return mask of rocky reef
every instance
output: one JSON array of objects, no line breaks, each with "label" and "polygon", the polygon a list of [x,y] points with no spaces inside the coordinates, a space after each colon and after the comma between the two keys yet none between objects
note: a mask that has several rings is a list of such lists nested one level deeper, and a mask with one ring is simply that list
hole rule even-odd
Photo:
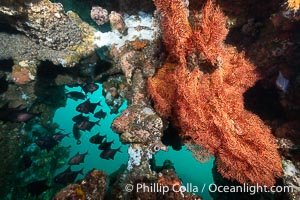
[{"label": "rocky reef", "polygon": [[49,60],[56,64],[60,64],[66,67],[74,66],[81,58],[86,57],[91,54],[95,48],[93,45],[93,35],[94,29],[80,19],[77,14],[71,12],[65,13],[61,4],[53,3],[47,0],[43,0],[39,1],[2,1],[0,5],[0,10],[1,22],[8,26],[14,27],[20,33],[9,34],[1,32],[1,59],[13,59],[16,64],[23,62],[30,62],[32,67],[36,66],[39,61],[44,61]]},{"label": "rocky reef", "polygon": [[20,141],[22,140],[22,135],[18,134],[21,127],[20,125],[18,126],[9,124],[5,124],[1,121],[0,143],[2,147],[0,151],[1,155],[4,157],[1,157],[7,161],[3,163],[3,169],[5,169],[6,170],[1,170],[1,186],[0,184],[1,190],[1,194],[6,194],[16,183],[15,179],[17,172],[18,166],[18,162],[16,162],[16,158],[22,153],[22,148],[24,147]]},{"label": "rocky reef", "polygon": [[99,200],[103,200],[107,189],[107,178],[105,172],[102,172],[95,169],[89,172],[88,172],[84,179],[77,181],[77,183],[71,184],[64,188],[53,197],[53,200],[63,200],[68,199],[72,200],[81,199],[83,200],[88,199]]},{"label": "rocky reef", "polygon": [[[82,12],[88,13],[89,23],[82,21],[78,14],[71,11],[65,12],[62,1],[36,0],[2,0],[0,4],[0,103],[1,110],[0,153],[6,161],[0,171],[0,198],[25,198],[27,191],[22,189],[37,180],[47,180],[46,192],[39,194],[43,198],[56,200],[69,199],[202,199],[195,195],[178,189],[185,187],[169,160],[162,166],[155,166],[155,154],[160,151],[167,151],[169,147],[162,142],[162,137],[168,132],[177,132],[197,160],[206,162],[212,154],[216,160],[213,172],[216,185],[237,185],[245,183],[272,186],[288,186],[294,189],[283,194],[256,194],[255,199],[299,199],[299,139],[300,87],[299,58],[299,1],[280,2],[275,0],[246,2],[222,0],[218,1],[170,0],[141,1],[137,0],[115,1],[84,1],[76,3],[89,5],[91,10]],[[97,82],[102,83],[104,96],[111,113],[117,114],[125,101],[128,107],[110,124],[113,131],[118,134],[123,144],[129,144],[127,152],[129,156],[128,163],[110,176],[101,171],[91,170],[84,178],[61,189],[52,182],[54,170],[64,164],[68,149],[56,146],[49,153],[32,145],[37,137],[48,137],[55,133],[58,127],[52,121],[55,110],[66,105],[65,87]],[[5,112],[21,112],[25,111],[37,117],[28,122],[11,121],[5,118]],[[172,188],[177,191],[138,192],[137,187],[143,183],[145,188],[157,185],[163,188]],[[213,199],[253,199],[250,194],[230,194],[226,197],[214,192]],[[28,155],[36,161],[30,169],[24,169],[24,160]],[[129,184],[131,191],[124,191]],[[18,180],[22,186],[15,186]]]}]

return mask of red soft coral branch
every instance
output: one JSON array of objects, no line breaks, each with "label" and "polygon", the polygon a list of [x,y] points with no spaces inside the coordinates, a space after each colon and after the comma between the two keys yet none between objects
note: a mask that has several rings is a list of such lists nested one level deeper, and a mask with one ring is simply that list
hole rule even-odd
[{"label": "red soft coral branch", "polygon": [[155,110],[157,111],[159,115],[166,117],[166,118],[171,117],[171,112],[173,105],[173,101],[175,98],[174,94],[175,96],[176,85],[174,85],[173,75],[172,75],[174,70],[175,70],[177,65],[170,63],[165,63],[163,67],[156,73],[155,77],[149,78],[148,81],[148,90],[151,95],[153,100],[156,102],[154,106]]},{"label": "red soft coral branch", "polygon": [[197,12],[194,12],[195,24],[193,31],[193,35],[191,38],[191,43],[199,53],[201,53],[205,55],[207,61],[214,65],[218,63],[218,57],[221,57],[224,52],[223,43],[227,35],[228,31],[224,26],[226,19],[224,15],[220,9],[215,5],[213,1],[208,1],[202,10],[201,15]]},{"label": "red soft coral branch", "polygon": [[185,6],[183,0],[154,0],[154,3],[159,11],[160,11],[162,16],[161,21],[162,29],[164,33],[163,36],[163,40],[166,47],[171,56],[178,58],[179,62],[185,63],[185,56],[186,50],[188,43],[188,41],[192,34],[192,30],[188,21],[188,10]]},{"label": "red soft coral branch", "polygon": [[[282,177],[282,168],[275,140],[267,126],[255,115],[244,108],[243,95],[259,78],[255,71],[255,67],[245,57],[243,53],[237,53],[235,48],[223,45],[227,32],[225,25],[225,18],[219,7],[215,7],[213,2],[209,0],[202,10],[202,19],[199,13],[194,14],[194,26],[190,26],[187,22],[187,14],[181,15],[183,2],[179,1],[161,0],[155,0],[155,4],[161,11],[164,17],[163,24],[164,41],[171,55],[178,58],[177,63],[172,64],[168,60],[154,77],[148,80],[148,89],[153,99],[156,111],[162,116],[169,118],[178,128],[184,138],[191,138],[189,142],[205,147],[215,156],[218,170],[224,177],[244,183],[257,184],[269,186],[274,185],[276,177]],[[186,61],[190,52],[195,52],[201,60],[205,54],[205,59],[215,70],[208,73],[201,72],[203,62],[193,62],[188,65]],[[187,35],[183,29],[178,30],[179,27],[187,29]],[[200,153],[196,156],[207,155]],[[168,13],[170,8],[173,13]],[[176,10],[176,6],[181,9]],[[189,27],[193,27],[192,32]]]}]

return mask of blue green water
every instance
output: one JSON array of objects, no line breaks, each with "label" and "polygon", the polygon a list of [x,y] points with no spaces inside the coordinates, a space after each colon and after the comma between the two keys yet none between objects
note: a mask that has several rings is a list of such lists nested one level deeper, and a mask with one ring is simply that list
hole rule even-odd
[{"label": "blue green water", "polygon": [[[205,163],[201,163],[193,157],[191,152],[184,147],[179,151],[175,151],[170,147],[167,152],[161,151],[156,154],[155,159],[157,165],[161,166],[166,159],[171,160],[174,165],[177,174],[182,181],[184,186],[190,185],[195,186],[198,188],[197,194],[204,198],[204,200],[213,200],[209,193],[208,189],[208,185],[214,182],[212,175],[213,159]],[[202,192],[202,187],[204,189]]]},{"label": "blue green water", "polygon": [[[61,108],[56,111],[53,121],[54,122],[59,124],[59,128],[64,129],[66,133],[71,133],[69,137],[64,138],[60,145],[66,146],[70,146],[70,157],[74,156],[77,152],[84,153],[88,150],[88,154],[85,158],[85,162],[77,166],[72,166],[72,170],[78,170],[84,167],[84,174],[94,168],[105,171],[108,175],[114,172],[123,164],[127,164],[128,158],[127,150],[129,145],[122,145],[120,141],[119,139],[119,135],[113,132],[110,127],[112,122],[127,106],[125,101],[119,110],[119,114],[110,114],[110,109],[105,102],[105,98],[102,94],[102,85],[99,83],[99,89],[92,94],[88,94],[88,97],[92,103],[101,101],[102,107],[97,107],[95,111],[96,112],[102,108],[108,115],[100,121],[100,126],[95,125],[91,132],[85,131],[81,131],[81,144],[77,145],[72,132],[73,124],[72,117],[73,117],[79,114],[76,110],[77,105],[85,101],[86,100],[80,100],[76,101],[72,99],[67,99],[66,106]],[[191,152],[184,147],[179,151],[175,151],[170,146],[168,152],[160,151],[155,155],[156,165],[158,166],[162,166],[165,160],[171,160],[174,164],[176,172],[185,186],[188,183],[198,188],[198,194],[206,200],[210,200],[212,199],[208,191],[208,185],[213,182],[212,173],[213,159],[206,163],[200,163],[193,157]],[[101,152],[98,148],[98,145],[92,144],[89,142],[89,138],[99,132],[103,135],[107,135],[108,141],[114,140],[113,148],[118,148],[121,144],[121,149],[122,153],[117,153],[114,160],[106,160],[99,157]],[[72,91],[81,91],[81,87],[70,88],[66,86],[67,92]],[[58,169],[55,173],[59,173],[63,171],[68,167],[67,163],[68,159],[67,158],[65,167]],[[99,119],[95,118],[89,113],[90,121],[96,121]],[[202,192],[202,188],[205,183],[207,185]],[[84,178],[80,174],[77,179]]]},{"label": "blue green water", "polygon": [[[118,116],[115,114],[110,114],[110,109],[105,102],[105,98],[102,94],[102,85],[99,84],[99,89],[92,94],[92,96],[89,92],[88,97],[92,103],[101,101],[102,107],[97,106],[95,113],[101,109],[107,113],[106,117],[100,121],[100,126],[95,125],[91,131],[81,131],[81,139],[80,137],[81,144],[77,145],[77,141],[74,139],[72,131],[74,123],[71,118],[81,113],[76,111],[76,106],[86,100],[80,100],[76,101],[72,99],[67,99],[66,107],[61,108],[56,111],[53,121],[54,122],[59,124],[59,128],[63,129],[67,133],[71,133],[69,139],[67,136],[62,140],[61,145],[66,146],[70,146],[70,157],[74,156],[77,152],[84,153],[88,150],[88,154],[85,158],[85,163],[78,166],[72,166],[72,170],[78,170],[84,167],[84,174],[94,168],[105,171],[109,174],[119,169],[121,164],[126,164],[128,160],[127,150],[129,145],[122,145],[121,143],[119,140],[119,136],[111,130],[110,126],[114,118]],[[107,141],[115,140],[113,144],[112,143],[112,148],[118,148],[121,144],[122,146],[120,150],[124,153],[119,153],[119,152],[115,155],[114,160],[109,160],[101,159],[100,156],[101,151],[98,149],[98,145],[89,142],[90,137],[94,135],[99,132],[102,135],[107,135]],[[66,87],[67,91],[81,91],[81,87],[71,88]],[[100,120],[93,117],[93,114],[89,114],[90,121],[95,121]],[[67,167],[67,163],[64,168],[57,170],[57,173],[64,171]],[[119,110],[121,111],[126,108],[126,101]],[[81,174],[78,178],[82,178]]]}]

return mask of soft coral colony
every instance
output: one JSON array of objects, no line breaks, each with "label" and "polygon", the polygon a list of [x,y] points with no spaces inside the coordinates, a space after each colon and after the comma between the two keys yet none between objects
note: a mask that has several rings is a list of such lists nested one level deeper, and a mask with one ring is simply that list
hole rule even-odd
[{"label": "soft coral colony", "polygon": [[282,176],[282,167],[275,139],[272,135],[269,127],[262,122],[259,117],[245,109],[243,95],[259,78],[254,65],[249,62],[242,53],[238,53],[235,48],[224,44],[227,33],[226,24],[226,19],[220,8],[210,0],[208,0],[200,12],[196,11],[190,12],[183,0],[153,0],[161,16],[161,26],[163,33],[163,41],[169,54],[161,69],[159,69],[155,76],[148,80],[148,90],[153,100],[156,111],[162,116],[169,119],[180,130],[181,136],[191,143],[202,146],[208,149],[216,159],[217,168],[223,177],[243,183],[271,186],[275,184],[275,179]]}]

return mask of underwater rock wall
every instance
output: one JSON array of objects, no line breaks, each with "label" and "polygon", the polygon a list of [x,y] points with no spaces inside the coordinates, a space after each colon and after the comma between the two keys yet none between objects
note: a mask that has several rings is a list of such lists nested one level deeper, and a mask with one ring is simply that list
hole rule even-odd
[{"label": "underwater rock wall", "polygon": [[53,197],[53,200],[80,199],[86,199],[103,200],[107,189],[107,178],[105,173],[94,169],[87,173],[87,174],[83,180],[79,180],[76,184],[71,184],[66,187],[63,189]]},{"label": "underwater rock wall", "polygon": [[[26,1],[22,2],[14,1],[11,3],[7,1],[0,3],[0,15],[2,19],[2,23],[6,23],[8,26],[12,26],[28,37],[19,34],[9,35],[1,33],[3,45],[4,49],[1,48],[1,59],[6,59],[11,58],[18,62],[26,60],[28,61],[35,62],[45,60],[50,60],[55,64],[60,64],[66,67],[74,66],[80,59],[89,55],[93,52],[94,48],[92,42],[94,29],[80,19],[75,13],[71,12],[65,13],[61,4],[53,3],[47,0],[43,0],[39,1]],[[20,48],[20,50],[16,52],[15,50]],[[28,48],[30,44],[30,50]]]},{"label": "underwater rock wall", "polygon": [[[244,90],[234,90],[244,111],[257,119],[254,125],[268,126],[277,139],[283,167],[283,178],[275,183],[299,188],[299,140],[299,93],[300,77],[298,68],[299,64],[299,5],[293,1],[285,2],[289,7],[282,6],[277,0],[262,2],[256,1],[246,2],[221,0],[211,5],[213,9],[219,5],[219,19],[205,24],[200,16],[191,13],[199,10],[207,1],[174,1],[178,6],[171,7],[177,15],[170,17],[165,10],[164,15],[156,11],[153,18],[150,14],[154,9],[152,1],[131,1],[101,2],[101,6],[111,12],[110,21],[111,31],[99,32],[79,19],[78,15],[72,12],[65,13],[61,4],[45,0],[7,1],[0,2],[0,18],[3,25],[14,27],[17,31],[13,33],[0,30],[0,60],[11,59],[12,63],[1,63],[0,80],[5,86],[1,92],[1,108],[5,110],[5,103],[9,101],[9,107],[19,113],[18,106],[24,106],[34,115],[42,114],[39,119],[23,126],[21,123],[1,122],[0,144],[3,147],[0,152],[6,159],[4,169],[12,169],[8,172],[0,170],[1,182],[7,186],[1,185],[1,194],[5,194],[14,183],[23,150],[30,152],[32,128],[37,122],[50,133],[57,127],[51,123],[55,109],[65,105],[64,85],[76,85],[98,81],[103,82],[103,93],[112,113],[116,113],[126,98],[129,106],[111,125],[112,129],[119,134],[122,142],[130,145],[128,151],[129,159],[126,167],[118,172],[118,179],[111,182],[112,188],[110,195],[117,199],[128,198],[150,198],[140,193],[125,193],[124,188],[126,183],[136,184],[142,181],[150,184],[159,183],[166,185],[182,184],[176,175],[174,169],[155,171],[151,165],[151,160],[159,150],[167,150],[161,139],[170,122],[180,131],[189,126],[193,116],[183,118],[191,113],[183,109],[190,101],[203,106],[200,112],[223,113],[221,120],[213,114],[200,125],[209,124],[212,117],[215,124],[219,120],[219,127],[225,133],[240,133],[240,125],[247,127],[244,123],[235,123],[231,120],[222,120],[228,116],[236,102],[228,96],[224,95],[224,88],[217,84],[211,89],[214,70],[221,69],[220,80],[228,81],[226,74],[234,74],[238,71],[226,72],[227,68],[222,64],[234,61],[224,58],[229,45],[233,46],[230,53],[243,51],[249,65],[258,72]],[[104,195],[106,181],[102,172],[92,171],[86,177],[96,176],[97,181],[90,184],[98,188],[97,194],[90,194],[91,188],[87,179],[81,181],[68,187],[56,195],[55,199],[64,199],[65,197],[101,199]],[[156,86],[159,92],[170,91],[159,100],[179,98],[187,100],[176,104],[170,101],[165,104],[158,103],[153,94],[151,99],[147,89],[149,85],[148,78],[162,75]],[[201,46],[191,49],[193,45],[187,45],[192,34],[205,32],[205,27],[217,33],[213,38],[217,41],[204,45],[208,40],[203,40]],[[51,165],[43,170],[51,171],[60,164],[52,165],[56,154],[59,159],[63,159],[67,150],[62,148],[61,154],[41,152],[33,150],[45,158],[39,161]],[[194,82],[207,77],[207,85],[201,84],[197,87],[193,87],[189,84],[193,77],[189,72],[200,67],[201,72]],[[178,63],[187,66],[187,71],[178,71],[182,78],[175,86],[173,73]],[[212,102],[212,95],[208,95],[206,99],[209,103],[195,101],[205,91],[214,93],[220,101]],[[209,154],[207,149],[191,147],[200,160],[205,160]],[[214,151],[223,138],[208,137],[210,150]],[[193,136],[195,122],[189,132],[184,133],[186,139],[193,139],[203,142],[202,135]],[[290,199],[299,199],[299,191],[295,190],[288,194]],[[174,110],[181,111],[177,121],[169,118]],[[182,199],[184,195],[170,193],[170,199]],[[249,152],[259,142],[250,138],[252,146],[248,144]],[[229,85],[234,86],[239,83],[241,76],[237,76]],[[248,150],[234,149],[233,154],[239,156],[241,151],[247,154]],[[226,162],[226,169],[233,169],[234,161]],[[210,22],[211,12],[206,12],[203,18]],[[165,16],[176,21],[171,27]],[[152,199],[161,199],[161,194],[152,194]],[[223,168],[223,177],[232,178]],[[26,184],[37,177],[32,177],[22,183]],[[143,6],[148,13],[138,12]],[[222,21],[226,25],[223,30],[219,26]],[[216,111],[212,109],[216,104],[220,109]],[[252,154],[247,155],[247,159],[254,159]],[[223,104],[228,100],[232,100],[231,104]],[[97,1],[88,1],[95,6]],[[164,4],[157,3],[161,10]],[[275,145],[270,149],[276,152]],[[154,1],[170,3],[172,1]],[[272,176],[271,185],[275,182]],[[51,64],[42,62],[48,60]],[[259,148],[265,147],[260,143]],[[186,199],[191,195],[185,194]],[[280,174],[277,170],[275,176]],[[280,199],[276,194],[274,198]]]},{"label": "underwater rock wall", "polygon": [[[1,32],[0,37],[1,49],[0,47],[1,91],[0,97],[1,115],[1,153],[3,162],[3,168],[0,172],[1,180],[1,198],[23,199],[28,195],[27,184],[42,179],[47,181],[65,156],[66,149],[61,147],[49,153],[38,148],[34,144],[36,138],[45,136],[54,132],[56,127],[52,122],[55,109],[64,105],[66,101],[64,87],[55,83],[56,76],[60,74],[66,78],[61,84],[67,84],[78,83],[74,77],[79,76],[77,70],[69,74],[67,69],[61,67],[71,67],[78,63],[82,58],[91,55],[95,48],[93,41],[94,29],[87,24],[81,21],[75,13],[64,13],[60,4],[53,4],[49,1],[0,1]],[[53,195],[54,190],[51,190],[41,198],[50,199]],[[31,116],[30,122],[21,117]],[[42,129],[33,128],[37,126]],[[71,74],[75,74],[72,78]]]},{"label": "underwater rock wall", "polygon": [[112,125],[112,129],[120,135],[121,142],[127,144],[131,144],[128,150],[129,159],[127,168],[121,180],[114,184],[114,187],[117,193],[112,195],[118,198],[137,198],[137,194],[121,192],[126,183],[134,184],[138,180],[147,179],[151,182],[156,183],[158,178],[157,174],[150,169],[150,160],[153,154],[162,149],[166,150],[166,146],[162,144],[161,140],[163,128],[163,124],[161,118],[155,113],[150,104],[150,100],[146,92],[146,78],[153,75],[155,69],[153,61],[157,51],[155,43],[157,42],[155,37],[153,41],[137,39],[132,41],[126,41],[124,45],[120,47],[114,46],[110,51],[110,56],[114,62],[115,66],[119,68],[124,74],[127,82],[128,88],[126,96],[129,105],[127,109],[123,111],[121,115],[115,119]]},{"label": "underwater rock wall", "polygon": [[[22,152],[22,148],[24,147],[22,142],[21,142],[23,138],[22,135],[18,135],[21,128],[21,125],[11,124],[5,124],[4,122],[0,122],[1,129],[0,130],[0,140],[1,150],[0,148],[1,158],[2,162],[1,163],[2,166],[0,172],[0,194],[5,194],[13,188],[16,183],[16,176],[18,172],[18,168],[19,162],[18,164],[17,160]],[[0,198],[4,198],[4,196],[0,195]]]}]

